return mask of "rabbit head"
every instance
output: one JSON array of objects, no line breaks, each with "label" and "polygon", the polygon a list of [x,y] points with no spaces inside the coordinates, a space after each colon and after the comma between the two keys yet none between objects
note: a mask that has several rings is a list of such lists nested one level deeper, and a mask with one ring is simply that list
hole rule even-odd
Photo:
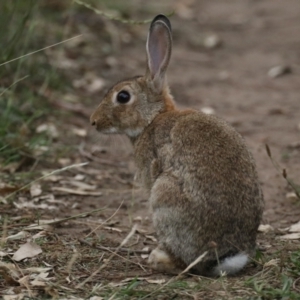
[{"label": "rabbit head", "polygon": [[164,15],[158,15],[151,23],[146,45],[147,59],[147,68],[144,76],[139,76],[124,80],[118,83],[111,88],[104,97],[100,104],[93,113],[90,119],[92,125],[95,125],[97,130],[103,133],[125,133],[131,138],[136,138],[143,130],[160,113],[174,109],[174,104],[166,80],[166,72],[170,58],[172,46],[171,27],[169,20]]}]

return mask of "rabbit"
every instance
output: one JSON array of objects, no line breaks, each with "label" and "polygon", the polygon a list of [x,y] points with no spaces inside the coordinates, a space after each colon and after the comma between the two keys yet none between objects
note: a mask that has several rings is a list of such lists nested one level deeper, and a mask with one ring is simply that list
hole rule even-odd
[{"label": "rabbit", "polygon": [[218,276],[224,274],[233,275],[243,269],[255,252],[257,231],[261,219],[264,206],[263,196],[259,182],[254,160],[241,136],[234,128],[218,117],[190,109],[184,110],[177,109],[167,83],[166,74],[171,55],[172,47],[171,25],[169,19],[163,15],[157,15],[151,23],[146,44],[147,64],[145,76],[138,76],[118,82],[107,92],[100,104],[91,116],[90,122],[100,132],[106,134],[127,134],[133,145],[135,162],[137,167],[137,176],[149,193],[150,208],[153,216],[153,223],[158,239],[158,246],[150,253],[148,261],[151,268],[164,273],[177,274],[206,252],[205,256],[189,270],[193,273],[208,276]]}]

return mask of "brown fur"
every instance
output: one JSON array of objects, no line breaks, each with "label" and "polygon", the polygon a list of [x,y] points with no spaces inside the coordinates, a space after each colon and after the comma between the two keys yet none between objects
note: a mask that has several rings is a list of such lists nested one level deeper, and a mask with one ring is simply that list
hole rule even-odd
[{"label": "brown fur", "polygon": [[[163,255],[162,262],[154,256],[150,259],[151,265],[162,271],[172,272],[172,261],[174,269],[186,267],[200,256],[205,250],[209,253],[193,268],[197,273],[207,274],[216,257],[216,250],[219,257],[225,256],[229,253],[243,252],[252,256],[255,248],[257,230],[262,216],[263,206],[263,196],[259,185],[254,161],[242,138],[234,129],[221,119],[192,110],[178,111],[175,106],[164,76],[171,53],[171,32],[170,27],[162,16],[157,16],[151,26],[147,46],[153,40],[159,44],[162,38],[161,47],[154,45],[152,50],[148,52],[148,67],[145,76],[123,81],[114,86],[108,93],[91,117],[91,123],[95,125],[100,132],[108,133],[112,132],[128,134],[133,144],[136,164],[138,169],[138,176],[150,193],[149,203],[153,213],[153,220],[159,241],[159,248],[168,254],[167,259]],[[130,91],[133,101],[126,104],[116,104],[112,96],[122,90]],[[210,247],[213,241],[216,245],[217,249]],[[158,58],[155,66],[150,65]],[[169,47],[163,51],[159,50],[163,47]]]}]

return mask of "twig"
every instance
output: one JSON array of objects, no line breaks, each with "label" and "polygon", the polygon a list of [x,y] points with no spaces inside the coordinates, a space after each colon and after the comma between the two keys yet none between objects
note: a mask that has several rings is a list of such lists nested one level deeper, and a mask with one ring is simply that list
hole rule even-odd
[{"label": "twig", "polygon": [[267,154],[276,170],[278,171],[291,187],[294,191],[297,197],[300,199],[300,194],[296,185],[287,175],[286,169],[282,169],[278,163],[273,159],[270,148],[269,147],[267,143],[266,146],[265,144]]},{"label": "twig", "polygon": [[106,207],[99,209],[93,210],[89,212],[86,212],[82,213],[72,216],[62,219],[53,221],[52,222],[45,224],[48,225],[56,225],[64,222],[67,221],[78,218],[84,216],[97,212],[104,210],[108,207],[106,205]]},{"label": "twig", "polygon": [[124,201],[125,200],[123,200],[116,211],[107,219],[101,224],[99,225],[93,230],[88,234],[87,234],[85,238],[86,238],[91,235],[91,234],[97,230],[98,230],[105,224],[114,217],[121,207],[123,205]]},{"label": "twig", "polygon": [[41,180],[45,178],[53,175],[64,171],[69,169],[83,166],[88,164],[88,162],[84,162],[86,163],[81,163],[68,166],[65,167],[57,170],[55,170],[34,180],[18,189],[13,192],[5,197],[4,200],[6,200],[17,193],[18,192],[23,190],[30,186],[32,184]]},{"label": "twig", "polygon": [[125,238],[121,243],[120,245],[115,252],[114,251],[100,268],[99,268],[94,272],[85,280],[81,283],[75,286],[76,289],[78,289],[82,287],[93,277],[99,272],[107,266],[111,260],[116,254],[119,251],[117,250],[123,247],[135,233],[137,228],[137,224],[135,224],[132,228],[128,235]]},{"label": "twig", "polygon": [[102,164],[116,167],[120,167],[120,164],[118,163],[116,163],[106,159],[103,159],[96,157],[84,150],[82,146],[80,146],[79,149],[79,153],[83,156],[95,162]]},{"label": "twig", "polygon": [[87,245],[90,247],[95,248],[101,250],[112,252],[125,252],[131,254],[148,254],[152,251],[148,250],[136,250],[127,248],[111,247],[107,247],[94,245],[82,239],[77,239],[82,243]]},{"label": "twig", "polygon": [[187,273],[192,267],[201,261],[207,255],[207,251],[202,254],[187,267],[181,273],[174,277],[173,277],[167,282],[163,285],[161,286],[157,289],[149,294],[148,294],[144,297],[141,298],[141,300],[145,299],[152,295],[161,290],[168,285],[173,282],[180,278],[183,274]]},{"label": "twig", "polygon": [[5,65],[12,62],[20,59],[34,54],[42,51],[56,46],[69,41],[79,37],[83,34],[81,34],[63,41],[59,42],[49,46],[43,48],[26,54],[21,56],[8,61],[1,64],[0,65],[1,66]]},{"label": "twig", "polygon": [[27,78],[28,77],[30,76],[28,75],[25,76],[19,79],[14,82],[9,86],[3,90],[3,91],[0,95],[0,97],[9,89],[17,83]]},{"label": "twig", "polygon": [[[80,5],[82,5],[89,9],[93,10],[96,14],[101,15],[111,20],[118,21],[125,24],[130,24],[137,25],[150,23],[153,20],[151,19],[141,21],[133,20],[128,20],[117,17],[100,10],[97,9],[93,7],[89,4],[81,1],[79,0],[74,0],[74,2]],[[172,16],[174,13],[174,11],[173,11],[165,15],[169,17]]]},{"label": "twig", "polygon": [[201,255],[187,267],[178,275],[177,275],[175,279],[177,279],[181,276],[186,273],[194,266],[198,263],[202,261],[205,256],[206,256],[208,252],[206,251]]}]

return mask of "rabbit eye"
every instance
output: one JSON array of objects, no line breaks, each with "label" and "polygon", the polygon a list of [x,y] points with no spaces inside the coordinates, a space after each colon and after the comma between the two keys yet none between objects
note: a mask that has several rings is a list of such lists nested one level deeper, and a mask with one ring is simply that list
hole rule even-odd
[{"label": "rabbit eye", "polygon": [[130,94],[126,91],[122,90],[124,91],[120,91],[117,95],[116,99],[118,100],[116,101],[122,104],[128,103],[130,100]]}]

